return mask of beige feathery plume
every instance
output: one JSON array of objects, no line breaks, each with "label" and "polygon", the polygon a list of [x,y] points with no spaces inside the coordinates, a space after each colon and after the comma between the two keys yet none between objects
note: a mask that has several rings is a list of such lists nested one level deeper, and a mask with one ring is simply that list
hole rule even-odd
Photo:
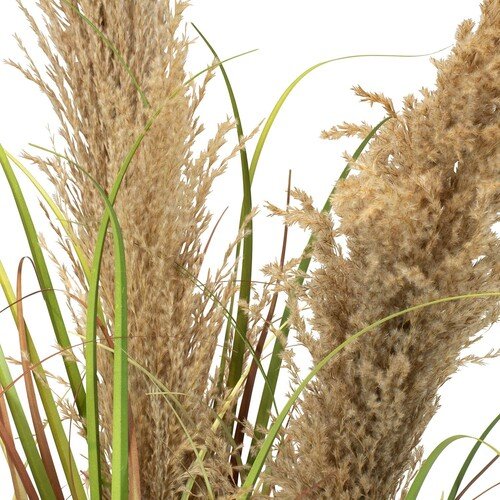
[{"label": "beige feathery plume", "polygon": [[[140,147],[121,188],[116,205],[126,244],[129,291],[130,355],[164,384],[180,402],[183,411],[177,410],[196,445],[209,448],[204,467],[217,495],[224,494],[230,472],[223,442],[208,432],[215,417],[209,408],[207,392],[211,386],[209,373],[223,319],[222,308],[213,301],[214,296],[224,305],[234,291],[234,285],[221,286],[227,275],[224,271],[216,275],[207,286],[214,295],[199,290],[193,277],[198,277],[204,256],[200,241],[211,219],[204,205],[214,179],[224,170],[227,160],[221,160],[219,152],[232,123],[222,123],[203,151],[195,156],[193,146],[202,129],[195,115],[210,74],[201,86],[182,84],[186,80],[185,63],[189,41],[180,31],[187,2],[93,0],[65,1],[39,0],[46,26],[40,27],[28,11],[22,7],[48,60],[46,71],[42,74],[28,57],[28,67],[19,67],[49,98],[60,120],[60,134],[66,144],[68,157],[86,168],[108,191],[126,154],[154,111],[161,107],[161,111]],[[148,379],[134,368],[130,368],[130,394],[137,435],[143,498],[164,499],[175,497],[188,478],[202,474],[194,462],[193,450],[179,421],[162,394]],[[50,176],[69,220],[74,221],[78,241],[91,261],[97,228],[103,213],[103,206],[94,188],[78,169],[62,160],[45,160],[30,156]],[[101,379],[99,394],[102,428],[103,456],[109,460],[111,438],[112,360],[107,352],[100,352],[98,362]],[[109,248],[103,263],[101,289],[107,321],[113,322],[113,260]],[[79,9],[117,47],[115,52],[74,10]],[[82,292],[86,291],[85,279],[80,269],[75,268]],[[203,496],[203,483],[201,479],[198,493]]]},{"label": "beige feathery plume", "polygon": [[[491,226],[498,221],[499,205],[500,125],[498,111],[500,96],[500,0],[487,0],[483,3],[481,21],[474,31],[472,21],[466,21],[458,28],[456,46],[448,58],[435,63],[438,70],[436,90],[423,92],[423,99],[407,98],[402,112],[387,122],[360,163],[360,172],[342,183],[332,201],[341,223],[334,231],[330,217],[318,215],[302,197],[305,209],[301,220],[296,212],[288,218],[313,227],[317,237],[315,257],[320,267],[313,272],[305,300],[312,310],[314,335],[300,335],[316,363],[349,336],[378,319],[411,306],[446,296],[498,290],[500,283],[499,240]],[[321,371],[305,393],[297,417],[293,418],[270,474],[279,487],[278,497],[348,500],[359,499],[386,500],[394,497],[419,458],[419,439],[438,406],[437,391],[461,364],[461,352],[477,337],[479,332],[498,318],[499,302],[493,299],[475,299],[424,308],[393,320],[353,343]],[[388,112],[395,109],[386,98],[357,89],[363,98],[383,104]],[[348,255],[344,255],[333,237],[347,236]]]}]

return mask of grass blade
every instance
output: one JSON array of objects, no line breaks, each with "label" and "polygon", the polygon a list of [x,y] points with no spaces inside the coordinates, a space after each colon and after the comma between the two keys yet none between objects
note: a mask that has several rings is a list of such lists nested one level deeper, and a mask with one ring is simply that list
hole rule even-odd
[{"label": "grass blade", "polygon": [[431,453],[424,461],[413,481],[411,486],[404,500],[416,500],[421,488],[423,485],[428,474],[436,461],[444,450],[451,444],[457,440],[467,438],[476,440],[480,444],[484,444],[494,451],[496,455],[500,455],[500,451],[489,444],[475,437],[464,435],[455,435],[443,440]]},{"label": "grass blade", "polygon": [[[238,449],[234,449],[231,461],[233,468],[233,480],[234,484],[238,484],[239,471],[236,467],[236,459],[241,456],[241,451],[240,446],[243,445],[244,435],[244,423],[248,418],[248,414],[252,398],[257,371],[257,363],[261,358],[269,329],[275,313],[279,294],[276,290],[272,297],[267,316],[256,347],[256,358],[252,362],[241,400],[235,432],[234,439]],[[283,233],[282,246],[280,258],[280,268],[283,269],[285,261],[286,251],[288,236],[288,225],[285,223]],[[287,207],[289,206],[291,194],[291,171],[289,171],[286,202]],[[270,388],[268,383],[266,389]]]},{"label": "grass blade", "polygon": [[84,253],[78,242],[70,222],[66,220],[65,216],[51,197],[30,171],[14,156],[7,151],[6,150],[7,157],[23,172],[38,191],[53,213],[55,217],[59,222],[65,231],[71,242],[76,253],[78,260],[87,279],[90,277],[90,270],[87,258],[86,258]]},{"label": "grass blade", "polygon": [[[234,337],[229,366],[229,372],[227,384],[231,389],[237,382],[241,377],[245,352],[245,342],[248,326],[248,316],[243,307],[239,306],[237,311],[236,326],[241,335]],[[250,302],[252,267],[253,241],[253,225],[251,219],[247,225],[248,232],[243,241],[243,254],[241,270],[241,284],[239,294],[239,300],[248,303]],[[240,150],[240,158],[242,174],[243,190],[242,212],[240,218],[240,228],[251,212],[252,206],[251,185],[247,152],[244,146]],[[219,67],[226,85],[236,123],[236,128],[239,142],[244,137],[241,119],[233,89],[222,62]],[[193,24],[194,28],[203,40],[216,59],[221,61],[215,50],[198,28]],[[225,360],[230,330],[227,329],[221,359]],[[221,366],[220,374],[225,372],[225,362]],[[236,252],[236,258],[239,257],[239,243]]]},{"label": "grass blade", "polygon": [[64,500],[64,496],[61,487],[54,464],[48,442],[45,434],[45,430],[39,410],[34,387],[32,372],[29,370],[31,363],[27,341],[27,337],[26,328],[23,311],[22,291],[22,271],[25,258],[22,258],[19,263],[17,275],[17,310],[18,322],[17,322],[21,355],[21,363],[23,371],[27,372],[24,378],[28,403],[38,445],[43,463],[55,496],[59,500]]},{"label": "grass blade", "polygon": [[95,248],[91,282],[89,286],[87,317],[87,335],[86,339],[89,343],[86,350],[87,386],[92,392],[89,400],[92,405],[92,416],[86,416],[91,428],[87,430],[89,437],[89,461],[92,455],[91,466],[89,472],[92,478],[91,485],[91,498],[100,498],[101,492],[97,395],[97,365],[96,340],[98,293],[98,285],[103,252],[108,225],[111,220],[115,250],[115,302],[115,330],[114,381],[115,385],[114,389],[113,416],[113,479],[112,490],[113,500],[127,497],[128,453],[128,396],[126,378],[127,359],[126,354],[127,341],[126,337],[127,325],[125,256],[121,231],[113,206],[123,179],[142,141],[161,111],[160,107],[150,119],[128,152],[120,168],[108,198],[98,183],[81,167],[65,156],[41,146],[31,145],[37,148],[55,155],[68,161],[91,179],[106,205],[106,209],[99,228]]},{"label": "grass blade", "polygon": [[[272,354],[267,373],[267,378],[269,383],[263,390],[254,428],[255,428],[255,436],[252,442],[251,448],[252,448],[256,445],[258,439],[262,438],[261,433],[256,429],[267,428],[271,408],[271,404],[274,399],[275,392],[281,368],[282,358],[281,354],[285,346],[278,339],[274,345]],[[377,132],[389,118],[389,116],[377,124],[360,144],[352,156],[353,160],[357,160],[370,141]],[[338,183],[348,177],[351,167],[348,162],[333,187],[323,206],[322,211],[326,212],[331,210],[331,198],[335,193]],[[302,253],[302,258],[298,268],[301,273],[306,273],[309,267],[311,258],[309,254],[312,248],[313,241],[314,237],[312,235]],[[282,317],[280,327],[282,337],[286,342],[289,332],[289,327],[288,323],[290,315],[289,307],[285,307]],[[253,454],[251,449],[248,461],[251,464],[255,455]],[[303,278],[299,276],[298,280],[299,284],[303,284]]]},{"label": "grass blade", "polygon": [[[188,441],[193,451],[205,482],[210,500],[215,498],[209,481],[207,472],[203,464],[203,457],[205,456],[206,450],[198,451],[196,445],[179,412],[179,410],[183,410],[181,404],[172,392],[152,373],[131,357],[128,355],[128,363],[138,369],[150,379],[151,381],[161,391],[155,394],[163,395],[173,412],[175,417],[179,422]],[[113,352],[112,348],[99,343],[99,347],[109,351]],[[188,418],[187,414],[183,414]]]},{"label": "grass blade", "polygon": [[238,498],[243,499],[248,498],[253,487],[258,478],[274,442],[281,428],[283,423],[291,409],[298,399],[302,392],[319,371],[337,355],[342,350],[360,337],[389,321],[410,312],[435,305],[459,300],[483,298],[500,297],[500,292],[480,292],[462,295],[452,296],[438,299],[410,307],[392,314],[373,323],[352,335],[333,350],[319,362],[315,366],[297,387],[282,409],[269,430],[262,444],[242,487],[243,492]]},{"label": "grass blade", "polygon": [[267,120],[259,137],[252,159],[249,170],[250,178],[252,182],[264,146],[270,131],[283,105],[288,97],[298,84],[308,75],[315,70],[330,63],[345,60],[360,58],[376,58],[385,57],[408,58],[413,58],[429,56],[445,50],[450,47],[447,47],[430,53],[410,55],[400,54],[359,54],[334,58],[320,62],[310,67],[300,74],[285,90],[276,103]]},{"label": "grass blade", "polygon": [[[30,248],[35,267],[37,278],[45,301],[57,341],[62,348],[66,348],[70,347],[70,341],[58,302],[53,289],[52,283],[35,228],[24,197],[16,177],[15,176],[4,149],[0,145],[0,163],[6,176],[16,203]],[[64,362],[69,381],[79,414],[83,417],[85,416],[85,394],[82,389],[82,379],[76,363],[73,359],[66,357]]]},{"label": "grass blade", "polygon": [[[13,380],[11,376],[9,368],[6,362],[4,352],[0,346],[0,387],[4,388],[5,392],[0,392],[0,397],[6,397],[17,433],[25,454],[37,488],[44,499],[55,499],[50,483],[26,417],[16,389],[12,386]],[[4,443],[11,459],[22,479],[22,474],[17,465],[16,459],[17,451],[9,447],[8,434],[5,429],[0,437]],[[28,486],[23,482],[28,494]]]},{"label": "grass blade", "polygon": [[[115,267],[115,290],[114,341],[113,401],[112,466],[112,500],[128,500],[128,373],[127,342],[127,289],[124,241],[116,213],[111,202],[100,185],[85,170],[81,169],[91,180],[105,204],[107,216],[104,216],[100,226],[106,228],[109,219],[113,232]],[[87,333],[86,340],[95,347],[86,351],[89,355],[87,359],[87,376],[89,381],[87,385],[87,393],[90,400],[89,413],[92,409],[91,425],[88,425],[88,432],[92,434],[89,443],[89,476],[91,488],[91,498],[101,499],[101,478],[99,448],[97,380],[97,360],[95,355],[96,343],[98,296],[99,277],[106,232],[104,229],[102,239],[98,235],[92,268],[92,277],[89,289],[87,316]]]},{"label": "grass blade", "polygon": [[[448,500],[455,500],[457,494],[460,486],[467,471],[471,463],[481,444],[481,442],[479,441],[474,444],[463,464],[452,486],[450,493],[449,492]],[[480,436],[480,440],[483,441],[500,420],[500,414],[498,414],[487,427]]]}]

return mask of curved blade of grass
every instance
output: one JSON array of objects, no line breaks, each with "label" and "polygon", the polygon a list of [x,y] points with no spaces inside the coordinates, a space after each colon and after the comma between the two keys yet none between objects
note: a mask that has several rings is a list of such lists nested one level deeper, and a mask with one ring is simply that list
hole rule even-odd
[{"label": "curved blade of grass", "polygon": [[53,213],[55,217],[59,222],[68,236],[76,252],[78,260],[87,279],[90,279],[90,269],[84,253],[78,242],[70,222],[67,221],[64,215],[52,198],[29,170],[13,155],[7,151],[6,152],[7,156],[28,178],[33,185],[38,191]]},{"label": "curved blade of grass", "polygon": [[[65,500],[58,477],[52,457],[48,442],[45,434],[45,430],[40,413],[37,400],[31,371],[24,378],[28,403],[35,434],[41,457],[43,463],[55,496],[59,500]],[[18,328],[20,349],[21,351],[21,363],[23,371],[27,372],[31,362],[28,349],[26,327],[23,309],[23,301],[18,299],[22,297],[22,273],[24,260],[28,258],[34,267],[34,264],[29,257],[25,257],[20,260],[17,273],[17,285],[16,292],[18,301],[16,305],[18,320],[17,324]]]},{"label": "curved blade of grass", "polygon": [[[34,378],[38,391],[62,466],[73,498],[78,500],[82,500],[86,499],[86,493],[67,438],[61,420],[58,409],[51,391],[45,372],[41,366],[39,356],[28,329],[26,329],[28,348],[29,355],[35,372]],[[18,324],[18,315],[15,307],[11,307],[16,303],[15,293],[1,261],[0,262],[0,285],[6,298],[7,302],[11,305],[10,309],[15,323]]]},{"label": "curved blade of grass", "polygon": [[[88,319],[87,326],[87,340],[91,341],[86,353],[87,361],[87,385],[96,389],[97,385],[96,358],[96,315],[98,296],[98,284],[105,239],[110,218],[115,227],[118,221],[113,222],[112,213],[108,210],[114,204],[124,177],[143,139],[160,113],[162,108],[159,108],[150,119],[128,152],[117,174],[108,198],[100,186],[91,178],[92,182],[99,187],[104,195],[107,209],[103,216],[97,237],[92,268],[92,278],[89,293],[87,315]],[[120,437],[118,459],[120,463],[115,465],[115,446],[113,442],[113,469],[121,472],[113,475],[113,480],[118,482],[113,490],[118,495],[126,494],[122,483],[124,476],[126,479],[127,461],[127,451],[125,446],[125,439],[127,435],[127,418],[121,419],[115,428],[115,410],[113,415],[113,441],[116,429],[120,429],[116,438]],[[91,469],[94,488],[94,495],[100,495],[100,472],[98,448],[99,444],[97,402],[97,390],[91,399],[93,407],[92,437],[89,446],[89,459],[91,446],[92,448],[93,464]],[[112,392],[120,395],[121,400],[128,400],[127,385],[123,383],[123,370],[126,365],[126,358],[123,354],[123,347],[126,347],[126,341],[120,334],[120,340],[116,347],[114,362],[115,370],[121,370],[122,376],[118,382],[120,386]],[[119,285],[124,283],[125,276],[120,268],[120,279],[115,281],[115,299],[120,296],[126,300],[126,290]],[[55,155],[69,162],[81,170],[87,175],[89,175],[85,170],[67,157],[49,149],[32,144],[32,146]],[[119,414],[127,413],[127,404],[120,406],[116,401],[117,408],[116,420]],[[126,307],[120,306],[119,312],[121,322],[126,321]],[[116,258],[122,258],[116,252],[122,249],[116,248],[115,254]],[[120,231],[113,239],[121,239]],[[116,496],[113,492],[113,499],[124,497]],[[126,328],[126,323],[117,326]],[[116,265],[121,266],[119,259]],[[117,327],[115,317],[115,333]],[[123,269],[126,264],[123,260]],[[117,228],[113,228],[114,234]],[[115,308],[115,314],[119,311]],[[119,379],[115,378],[115,383]]]},{"label": "curved blade of grass", "polygon": [[[248,316],[244,308],[239,305],[237,312],[236,324],[240,335],[234,337],[229,366],[229,371],[227,384],[230,388],[234,387],[241,376],[242,372],[245,353],[245,343],[248,326]],[[241,284],[239,294],[240,301],[249,303],[251,290],[252,260],[253,248],[252,223],[251,219],[248,223],[248,232],[243,241],[243,256],[241,270]],[[240,157],[242,173],[243,191],[242,211],[240,221],[240,227],[250,213],[252,206],[251,185],[247,152],[244,146],[240,151]],[[226,85],[236,123],[236,128],[239,142],[244,138],[242,123],[236,99],[229,79],[222,62],[219,66]],[[226,330],[226,336],[223,347],[221,368],[219,373],[223,375],[225,368],[226,353],[230,330]],[[203,40],[216,59],[221,61],[215,50],[198,28],[192,23],[194,28]],[[236,258],[239,257],[239,243],[236,252]]]},{"label": "curved blade of grass", "polygon": [[[248,459],[248,463],[251,464],[255,455],[251,450],[262,437],[258,429],[263,428],[267,428],[271,409],[271,402],[274,401],[275,392],[280,372],[282,361],[282,352],[285,346],[279,339],[274,344],[272,355],[267,372],[267,376],[269,383],[263,390],[254,428],[255,428],[255,435],[252,441],[250,453]],[[390,117],[387,117],[378,123],[370,132],[360,144],[352,156],[354,160],[358,159],[372,138]],[[311,235],[302,253],[302,258],[299,264],[298,270],[303,274],[307,273],[311,258],[309,254],[312,248],[314,237]],[[335,193],[338,183],[347,178],[349,174],[351,167],[348,162],[332,189],[323,206],[322,211],[327,213],[331,208],[331,198]],[[282,337],[286,342],[289,332],[289,323],[290,311],[288,307],[285,307],[282,317],[280,327]],[[299,277],[297,282],[301,285],[304,281],[304,277]]]},{"label": "curved blade of grass", "polygon": [[[22,222],[36,268],[36,273],[40,288],[44,290],[43,295],[51,321],[57,341],[64,348],[70,346],[69,337],[55,293],[52,291],[53,287],[48,270],[33,222],[19,184],[4,150],[0,144],[0,163],[6,176],[15,200]],[[65,358],[64,362],[69,381],[77,406],[80,416],[85,416],[85,392],[79,391],[82,381],[76,362],[73,359]]]},{"label": "curved blade of grass", "polygon": [[436,461],[444,450],[451,444],[457,440],[467,438],[476,440],[479,445],[484,444],[496,453],[496,455],[500,455],[500,451],[499,451],[491,445],[480,439],[466,435],[455,435],[443,440],[431,453],[424,461],[421,467],[415,477],[410,488],[405,496],[405,500],[416,500],[419,493],[424,483],[426,478]]},{"label": "curved blade of grass", "polygon": [[355,333],[343,342],[322,359],[315,366],[297,387],[282,409],[269,430],[264,440],[249,472],[247,478],[242,487],[243,491],[239,498],[244,499],[249,497],[251,490],[259,476],[275,439],[279,432],[285,419],[303,391],[309,383],[324,366],[328,363],[342,350],[360,337],[389,321],[410,312],[435,305],[459,300],[485,298],[500,297],[500,292],[479,292],[442,298],[413,306],[389,315],[371,324]]},{"label": "curved blade of grass", "polygon": [[[114,343],[113,398],[112,471],[112,488],[111,492],[113,500],[128,500],[128,368],[127,345],[127,289],[124,241],[116,213],[111,202],[98,182],[82,168],[75,164],[92,182],[106,206],[106,214],[101,221],[101,227],[106,227],[109,219],[112,228],[115,263]],[[86,348],[87,392],[87,434],[89,454],[89,478],[91,498],[97,500],[101,498],[101,477],[99,443],[97,379],[97,359],[96,355],[98,295],[99,279],[106,230],[102,239],[98,238],[95,250],[88,296],[86,339],[93,348]]]},{"label": "curved blade of grass", "polygon": [[448,496],[448,500],[454,500],[457,494],[464,477],[471,463],[481,444],[481,441],[483,441],[500,420],[500,414],[498,414],[487,427],[483,432],[480,437],[480,441],[476,442],[470,451],[465,460],[453,484],[450,492]]},{"label": "curved blade of grass", "polygon": [[280,97],[275,105],[268,118],[259,137],[251,162],[249,172],[251,181],[252,181],[264,146],[270,131],[279,112],[288,97],[294,89],[308,74],[321,67],[330,63],[345,60],[360,58],[377,58],[384,57],[407,58],[415,58],[433,55],[449,48],[449,46],[430,53],[409,55],[407,54],[359,54],[334,58],[320,62],[310,67],[300,74],[286,89]]}]

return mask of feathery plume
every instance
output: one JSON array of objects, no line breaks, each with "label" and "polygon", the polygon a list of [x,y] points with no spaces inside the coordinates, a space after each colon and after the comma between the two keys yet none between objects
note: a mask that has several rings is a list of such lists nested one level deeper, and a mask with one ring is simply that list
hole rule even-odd
[{"label": "feathery plume", "polygon": [[[455,48],[447,59],[434,62],[438,70],[436,90],[424,90],[422,100],[409,96],[401,113],[395,116],[393,104],[382,96],[356,89],[357,94],[371,102],[381,103],[393,117],[374,139],[367,154],[358,161],[359,173],[342,182],[332,202],[341,224],[335,228],[330,217],[320,215],[302,195],[303,213],[292,212],[285,218],[311,228],[316,236],[314,256],[319,266],[313,273],[307,290],[306,303],[313,311],[311,323],[315,334],[300,336],[316,363],[348,337],[378,319],[408,307],[442,297],[499,289],[499,240],[492,227],[499,217],[499,142],[500,1],[487,0],[483,3],[481,20],[475,32],[471,21],[466,21],[458,28]],[[425,308],[394,319],[350,345],[325,367],[306,391],[269,473],[279,488],[277,495],[284,498],[385,499],[394,498],[420,457],[418,444],[423,431],[438,407],[438,390],[461,364],[461,354],[499,314],[498,299],[476,299]],[[336,241],[338,235],[347,237],[347,254]]]},{"label": "feathery plume", "polygon": [[[27,68],[13,63],[48,96],[60,121],[60,137],[64,140],[67,156],[86,169],[106,190],[110,189],[120,165],[134,142],[156,110],[160,111],[138,150],[121,188],[116,205],[125,238],[129,289],[129,350],[131,357],[160,380],[179,400],[181,423],[165,398],[141,373],[131,367],[129,389],[139,451],[142,494],[145,498],[171,498],[178,494],[186,480],[201,473],[195,464],[193,448],[186,435],[185,428],[196,446],[206,446],[209,452],[204,465],[215,493],[224,493],[230,472],[225,469],[228,459],[217,437],[206,435],[215,417],[208,406],[211,383],[209,373],[224,316],[214,297],[224,305],[234,292],[234,284],[223,287],[220,282],[211,281],[205,285],[211,294],[199,289],[196,280],[203,262],[202,237],[211,220],[205,204],[214,179],[223,172],[229,158],[221,159],[220,152],[233,125],[229,120],[221,124],[214,136],[199,154],[194,153],[195,143],[203,129],[195,114],[212,74],[208,73],[201,85],[184,85],[186,78],[185,64],[190,41],[182,31],[182,18],[187,2],[181,0],[132,2],[80,0],[76,2],[39,0],[45,24],[43,29],[21,4],[48,62],[43,73],[37,68],[20,41],[28,61]],[[91,262],[97,231],[104,208],[94,187],[76,167],[62,159],[46,159],[25,155],[40,166],[57,189],[59,204],[65,208],[67,219],[75,222],[74,229],[79,244]],[[99,352],[98,365],[101,377],[99,393],[103,456],[109,465],[112,418],[112,356],[107,352]],[[106,319],[111,323],[113,318],[113,259],[108,245],[101,272],[101,291]],[[75,274],[79,279],[79,294],[85,299],[86,281],[81,269],[75,266]],[[79,13],[90,19],[106,38],[98,35]],[[80,315],[79,330],[84,330],[84,316]],[[203,495],[202,485],[193,492]]]}]

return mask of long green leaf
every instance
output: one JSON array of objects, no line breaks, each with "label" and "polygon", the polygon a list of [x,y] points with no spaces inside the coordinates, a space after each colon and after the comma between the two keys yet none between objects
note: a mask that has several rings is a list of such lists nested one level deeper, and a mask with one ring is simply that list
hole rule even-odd
[{"label": "long green leaf", "polygon": [[[262,436],[258,429],[267,428],[269,420],[272,401],[275,399],[275,392],[280,372],[282,361],[282,353],[285,346],[278,338],[274,345],[272,354],[268,369],[267,376],[268,383],[263,390],[254,428],[256,429],[251,448],[253,448],[257,442]],[[370,141],[384,123],[391,118],[388,117],[377,124],[370,132],[360,144],[352,156],[353,160],[357,160]],[[314,235],[311,235],[302,253],[302,258],[298,268],[302,275],[307,272],[311,260],[310,253],[314,239]],[[322,211],[327,213],[331,208],[331,199],[335,192],[339,182],[347,178],[352,166],[348,163],[343,170],[333,187],[323,206]],[[289,325],[290,309],[285,307],[282,317],[280,327],[281,337],[285,343],[290,329]],[[255,455],[251,449],[248,459],[248,463],[251,464]],[[298,279],[299,284],[303,283],[304,279],[301,275]]]},{"label": "long green leaf", "polygon": [[[87,386],[97,389],[96,355],[96,315],[98,296],[96,288],[99,277],[106,235],[111,215],[106,209],[98,231],[92,267],[92,277],[89,293],[87,315],[91,321],[87,323],[87,341],[89,341],[86,351]],[[92,446],[92,462],[90,471],[95,479],[92,483],[95,488],[94,495],[100,495],[100,459],[98,451],[99,445],[97,399],[96,389],[90,400],[93,406],[92,416],[87,417],[88,421],[92,420],[91,426],[92,436],[89,443],[89,454]],[[121,165],[107,200],[112,206],[116,200],[121,185],[125,175],[141,143],[161,111],[160,107],[148,121],[143,130],[136,139]],[[118,354],[118,360],[115,353],[114,365],[116,370],[122,369],[126,362],[123,358],[123,353],[121,347],[126,347],[126,339],[120,337],[115,345],[115,349]],[[69,162],[87,174],[85,170],[67,157],[49,149],[32,144],[32,146],[55,155]],[[120,384],[121,396],[127,398],[126,385]],[[122,441],[127,430],[121,429],[119,433]],[[115,280],[115,287],[124,282],[122,275],[119,281]],[[124,290],[115,289],[115,301],[118,292],[123,295]],[[115,333],[117,320],[124,321],[123,315],[121,318],[115,318]],[[120,314],[125,314],[127,309],[120,308]],[[127,418],[120,422],[126,426]],[[125,409],[121,408],[121,412],[127,412],[126,404]],[[123,471],[121,464],[118,470]],[[115,420],[115,411],[113,421],[113,427]],[[115,254],[118,259],[120,254]],[[122,477],[118,473],[116,477]],[[117,260],[117,265],[121,264]]]},{"label": "long green leaf", "polygon": [[481,444],[481,441],[483,441],[500,420],[500,414],[498,414],[487,427],[483,432],[480,437],[480,441],[476,442],[473,446],[465,460],[454,482],[448,497],[448,500],[454,500],[457,494],[463,479],[473,459]]},{"label": "long green leaf", "polygon": [[392,314],[374,322],[351,336],[334,349],[326,356],[321,360],[315,366],[297,387],[273,423],[264,440],[242,487],[243,492],[238,498],[243,499],[248,498],[254,485],[258,478],[274,442],[286,418],[293,406],[309,383],[323,367],[327,364],[341,351],[360,337],[373,330],[385,323],[410,312],[435,305],[455,301],[467,299],[500,297],[500,292],[479,292],[442,298],[431,301],[410,307]]},{"label": "long green leaf", "polygon": [[496,448],[480,439],[466,435],[455,435],[443,440],[431,453],[424,461],[421,467],[415,477],[410,488],[405,496],[405,500],[416,500],[419,493],[428,475],[434,464],[439,457],[448,446],[457,440],[467,438],[476,440],[478,445],[485,445],[494,451],[498,455],[500,456],[500,452]]},{"label": "long green leaf", "polygon": [[13,155],[7,151],[6,152],[8,157],[26,176],[38,191],[53,213],[55,217],[59,222],[68,236],[75,250],[78,260],[87,279],[90,279],[90,270],[88,262],[82,249],[78,242],[70,222],[66,219],[63,213],[51,197],[30,171]]},{"label": "long green leaf", "polygon": [[359,54],[334,58],[320,62],[310,67],[300,74],[285,90],[276,103],[267,120],[259,137],[252,159],[250,166],[250,179],[253,180],[258,163],[264,146],[270,131],[279,112],[288,97],[294,89],[308,74],[321,67],[330,63],[345,60],[360,58],[378,58],[383,57],[412,58],[423,57],[433,55],[450,47],[446,47],[430,53],[409,55],[405,54]]},{"label": "long green leaf", "polygon": [[[106,207],[106,214],[100,225],[106,229],[109,220],[112,225],[115,263],[114,347],[113,395],[112,476],[112,500],[128,500],[128,368],[127,345],[127,291],[125,249],[120,225],[112,204],[100,184],[87,173],[81,169],[92,181]],[[89,441],[89,460],[90,466],[89,475],[92,499],[101,500],[101,484],[98,427],[94,428],[94,421],[98,426],[97,387],[97,361],[92,349],[87,349],[87,376],[90,381],[87,385],[87,394],[90,399],[89,412],[95,413],[92,426],[88,425],[88,431],[92,433],[92,441]],[[87,315],[87,334],[86,339],[95,349],[96,341],[99,278],[106,231],[104,229],[102,240],[98,235],[92,266],[92,276],[89,289]],[[89,377],[89,372],[96,376]]]},{"label": "long green leaf", "polygon": [[42,498],[55,499],[55,496],[50,485],[50,482],[45,470],[28,422],[24,412],[23,406],[19,398],[17,391],[11,385],[13,381],[4,354],[3,350],[0,346],[0,387],[10,387],[5,393],[15,427],[25,454],[31,472],[40,494],[47,495]]},{"label": "long green leaf", "polygon": [[[228,387],[233,388],[242,374],[246,343],[245,343],[248,327],[248,315],[244,308],[240,305],[237,310],[236,325],[239,335],[235,335],[229,364]],[[253,224],[250,219],[247,226],[248,231],[243,241],[243,254],[241,270],[241,284],[239,294],[239,300],[249,304],[251,289],[253,242]],[[240,219],[240,229],[250,213],[252,208],[251,182],[250,180],[248,159],[246,148],[242,147],[240,151],[240,157],[243,187],[243,194],[242,211]],[[220,70],[226,85],[236,123],[236,129],[239,141],[243,140],[244,136],[242,122],[233,89],[226,71],[222,63],[219,63]],[[220,372],[222,377],[224,373],[229,339],[229,322],[221,358],[222,362]],[[193,24],[194,29],[196,30],[216,59],[221,61],[215,50],[198,28]],[[236,258],[239,257],[239,244],[236,251]],[[232,303],[230,309],[232,313]]]},{"label": "long green leaf", "polygon": [[[56,338],[60,346],[65,349],[70,347],[70,342],[59,304],[53,289],[52,283],[34,225],[23,194],[6,154],[5,150],[0,145],[0,163],[6,176],[15,200],[35,265],[36,274],[47,308]],[[70,385],[80,416],[85,416],[85,392],[82,388],[82,380],[75,360],[65,356],[64,362]]]},{"label": "long green leaf", "polygon": [[[73,499],[84,500],[86,496],[82,481],[77,467],[65,432],[62,424],[60,415],[47,379],[45,372],[41,366],[40,359],[34,343],[28,329],[27,330],[28,349],[32,363],[36,368],[34,369],[35,377],[34,376],[38,391],[56,447]],[[8,277],[2,262],[0,260],[0,285],[9,304],[13,304],[16,299],[12,285]],[[10,307],[13,319],[17,324],[18,320],[16,308]]]}]

